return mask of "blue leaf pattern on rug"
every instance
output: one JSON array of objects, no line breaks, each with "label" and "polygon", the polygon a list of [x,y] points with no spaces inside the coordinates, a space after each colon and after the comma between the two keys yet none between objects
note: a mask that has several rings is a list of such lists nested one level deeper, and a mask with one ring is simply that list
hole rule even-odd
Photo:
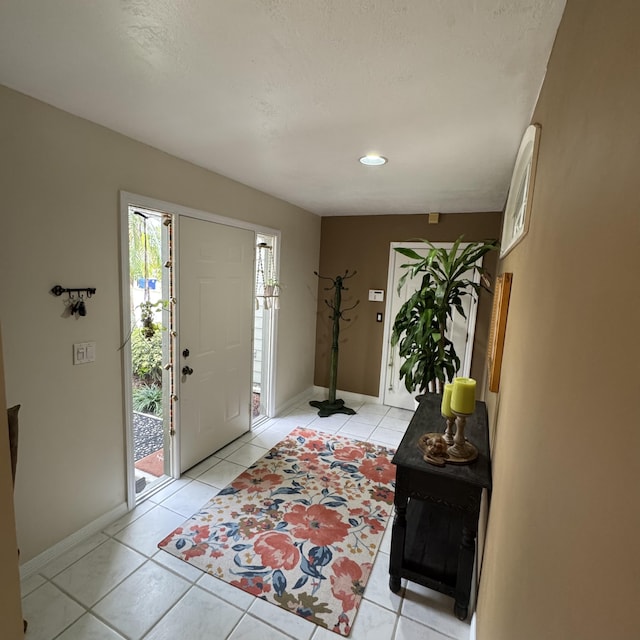
[{"label": "blue leaf pattern on rug", "polygon": [[395,468],[391,463],[393,450],[370,443],[356,441],[337,435],[320,433],[299,427],[214,497],[195,515],[159,543],[160,548],[222,580],[342,635],[349,634],[392,508],[395,482]]}]

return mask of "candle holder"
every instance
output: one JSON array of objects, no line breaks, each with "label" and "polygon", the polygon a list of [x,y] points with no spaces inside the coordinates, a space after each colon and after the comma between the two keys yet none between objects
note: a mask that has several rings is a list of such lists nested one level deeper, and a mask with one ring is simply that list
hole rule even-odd
[{"label": "candle holder", "polygon": [[454,433],[453,428],[456,420],[455,416],[447,416],[442,413],[442,417],[446,419],[446,426],[445,431],[443,435],[446,444],[450,446],[454,444]]},{"label": "candle holder", "polygon": [[452,410],[456,417],[456,431],[452,445],[448,447],[447,454],[447,462],[454,463],[463,464],[471,462],[478,457],[478,450],[474,445],[467,441],[464,435],[467,417],[473,414],[464,414]]}]

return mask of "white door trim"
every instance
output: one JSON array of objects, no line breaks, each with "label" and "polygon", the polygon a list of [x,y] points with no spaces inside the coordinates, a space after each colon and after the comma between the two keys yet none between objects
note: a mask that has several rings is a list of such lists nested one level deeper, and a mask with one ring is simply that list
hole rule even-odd
[{"label": "white door trim", "polygon": [[[267,393],[264,399],[264,418],[275,418],[275,380],[277,347],[278,323],[279,314],[276,309],[272,308],[269,312],[268,323],[269,321],[267,356],[261,365],[264,367],[263,376],[266,376],[267,382]],[[280,267],[280,234],[272,235],[274,239],[274,248],[273,246],[275,271],[279,281]],[[270,235],[266,233],[263,235]]]},{"label": "white door trim", "polygon": [[124,412],[126,467],[125,471],[127,503],[128,510],[132,510],[136,504],[134,464],[133,433],[132,416],[132,396],[130,386],[133,375],[132,369],[131,348],[129,337],[132,331],[130,315],[130,309],[131,301],[129,281],[129,228],[128,224],[129,214],[129,200],[120,193],[120,244],[121,266],[121,338],[124,344],[121,350],[123,376],[122,381],[123,406]]},{"label": "white door trim", "polygon": [[124,191],[120,191],[122,209],[123,198],[131,205],[160,211],[177,215],[184,215],[190,217],[209,221],[230,226],[252,230],[261,233],[276,235],[279,240],[281,233],[279,230],[252,223],[239,219],[227,217],[216,214],[161,200]]},{"label": "white door trim", "polygon": [[[122,341],[126,338],[131,330],[129,313],[130,297],[128,277],[129,265],[128,210],[130,206],[153,210],[173,216],[174,244],[174,282],[179,283],[179,225],[175,223],[177,216],[185,216],[274,236],[280,247],[281,232],[273,228],[259,225],[235,218],[231,218],[143,195],[121,190],[119,194],[120,212],[121,295],[121,319]],[[129,511],[136,506],[134,463],[132,411],[132,400],[129,382],[132,377],[131,354],[130,343],[128,339],[122,350],[123,378],[123,403],[125,427],[126,479],[127,504]],[[271,344],[272,361],[268,367],[271,413],[275,407],[275,371],[277,324],[277,312],[273,317],[272,346]],[[180,442],[176,437],[171,471],[174,478],[179,478]],[[174,427],[179,433],[179,411],[174,417]],[[280,251],[276,252],[276,269],[279,274],[279,261]],[[179,355],[176,351],[173,355],[173,361],[177,363]],[[177,313],[175,329],[179,333]],[[173,346],[177,350],[177,341]]]},{"label": "white door trim", "polygon": [[[383,344],[379,388],[379,401],[384,402],[385,386],[386,386],[389,354],[389,337],[394,320],[391,316],[392,296],[396,293],[393,289],[394,277],[394,259],[396,254],[395,249],[401,247],[416,249],[424,249],[425,245],[421,242],[391,242],[389,252],[387,288],[383,334]],[[470,367],[476,325],[478,301],[473,295],[470,308],[468,322],[470,329],[470,334],[465,346],[465,353],[463,361],[468,362]],[[454,242],[433,242],[433,247],[450,249]],[[480,276],[476,271],[473,278],[474,282],[480,282]],[[462,243],[458,246],[463,248],[471,243]]]}]

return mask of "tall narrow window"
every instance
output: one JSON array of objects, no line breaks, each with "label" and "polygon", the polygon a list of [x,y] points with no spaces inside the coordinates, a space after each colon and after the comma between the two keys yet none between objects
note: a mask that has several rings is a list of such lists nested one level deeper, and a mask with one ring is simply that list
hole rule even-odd
[{"label": "tall narrow window", "polygon": [[271,381],[271,366],[273,355],[273,337],[275,314],[280,305],[280,284],[277,276],[276,245],[276,237],[257,233],[256,240],[256,267],[254,333],[252,399],[252,419],[253,425],[268,416]]},{"label": "tall narrow window", "polygon": [[129,276],[131,327],[130,335],[132,416],[135,486],[136,497],[141,497],[170,476],[170,458],[169,433],[171,429],[170,388],[171,377],[164,365],[170,362],[169,335],[171,320],[171,311],[168,299],[171,285],[170,234],[169,225],[163,225],[163,214],[136,207],[129,207]]}]

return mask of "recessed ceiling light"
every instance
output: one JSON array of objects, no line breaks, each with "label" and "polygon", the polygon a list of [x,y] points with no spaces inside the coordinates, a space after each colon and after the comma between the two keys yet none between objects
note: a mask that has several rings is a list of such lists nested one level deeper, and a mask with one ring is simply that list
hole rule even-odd
[{"label": "recessed ceiling light", "polygon": [[386,164],[388,160],[384,157],[376,154],[369,154],[359,158],[359,162],[367,166],[378,166]]}]

